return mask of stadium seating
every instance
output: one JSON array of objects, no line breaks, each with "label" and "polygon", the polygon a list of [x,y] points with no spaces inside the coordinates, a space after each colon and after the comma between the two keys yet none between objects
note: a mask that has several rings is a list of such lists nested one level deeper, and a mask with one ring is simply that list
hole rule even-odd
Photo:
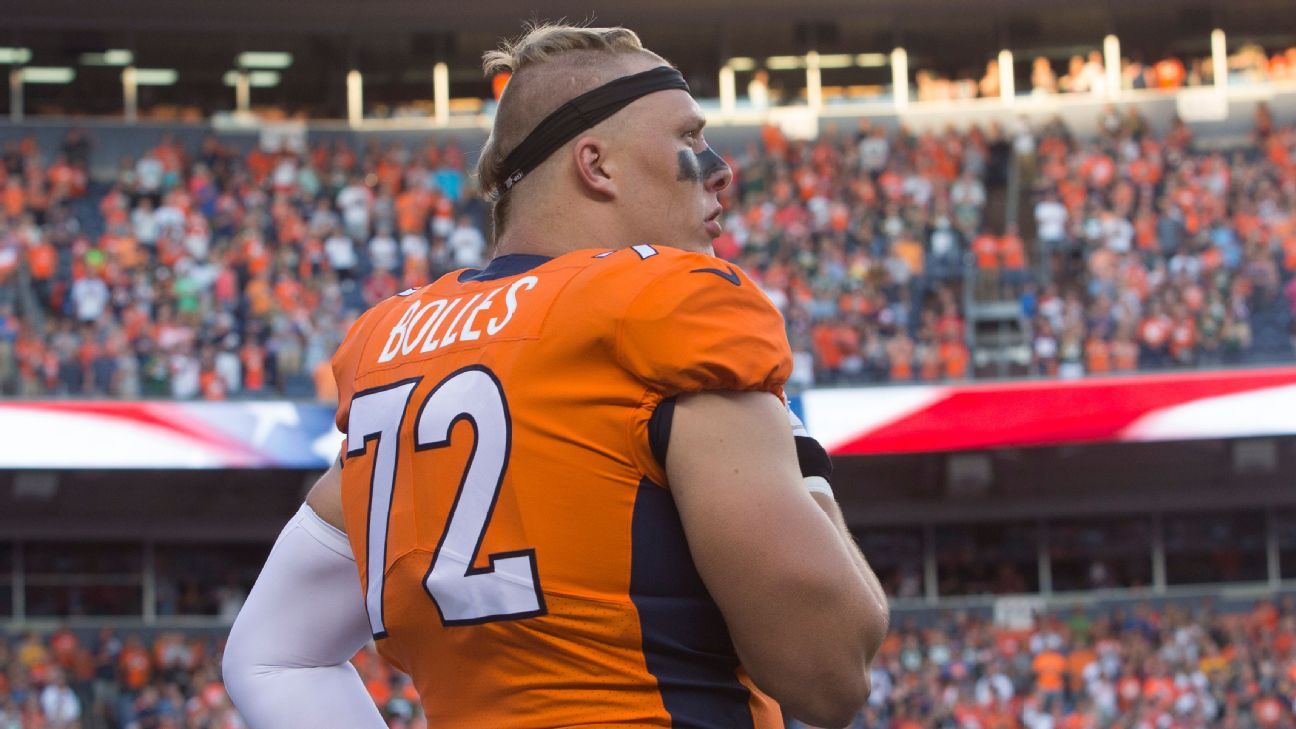
[{"label": "stadium seating", "polygon": [[[792,141],[770,126],[756,145],[725,151],[737,173],[716,253],[745,265],[784,313],[798,364],[793,384],[929,381],[1004,374],[978,366],[976,332],[967,322],[967,306],[988,291],[1025,323],[1025,373],[1043,376],[1290,360],[1292,308],[1296,303],[1295,130],[1258,113],[1253,146],[1233,152],[1195,143],[1185,125],[1154,133],[1132,108],[1105,111],[1100,139],[1078,139],[1060,124],[915,134],[865,123],[855,130],[828,129],[814,142]],[[190,149],[164,135],[150,153],[123,161],[115,180],[89,180],[85,170],[92,140],[80,133],[56,150],[38,148],[33,139],[5,147],[0,189],[0,393],[27,396],[101,396],[121,398],[333,397],[327,360],[353,317],[373,302],[458,267],[478,265],[486,255],[483,205],[470,194],[465,153],[456,146],[348,148],[343,142],[318,143],[305,154],[235,151],[212,136]],[[1004,181],[1015,175],[1021,189],[1013,199]]]},{"label": "stadium seating", "polygon": [[[893,627],[874,666],[870,703],[852,726],[874,729],[914,729],[920,727],[1046,728],[1104,728],[1118,726],[1265,728],[1291,726],[1296,688],[1296,605],[1290,597],[1277,601],[1262,601],[1246,612],[1215,611],[1207,604],[1154,606],[1148,603],[1107,610],[1062,609],[1041,617],[1025,629],[1009,629],[967,614],[946,614],[931,623],[906,620]],[[61,629],[46,635],[31,633],[0,639],[0,727],[34,729],[62,726],[48,720],[42,705],[64,690],[75,696],[83,727],[183,727],[229,729],[243,726],[229,703],[219,677],[221,633],[163,630],[147,636],[105,629],[95,633]],[[392,728],[411,729],[426,727],[408,678],[392,670],[370,647],[354,657],[355,665]]]}]

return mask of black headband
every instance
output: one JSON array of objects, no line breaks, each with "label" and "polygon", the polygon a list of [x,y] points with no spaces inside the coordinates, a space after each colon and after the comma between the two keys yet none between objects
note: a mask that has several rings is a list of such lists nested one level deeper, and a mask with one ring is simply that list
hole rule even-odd
[{"label": "black headband", "polygon": [[565,103],[545,118],[504,160],[504,168],[508,173],[498,187],[491,191],[490,198],[496,200],[542,163],[556,150],[582,132],[591,128],[642,96],[658,91],[674,89],[689,91],[688,85],[678,70],[664,65],[647,71],[615,79]]}]

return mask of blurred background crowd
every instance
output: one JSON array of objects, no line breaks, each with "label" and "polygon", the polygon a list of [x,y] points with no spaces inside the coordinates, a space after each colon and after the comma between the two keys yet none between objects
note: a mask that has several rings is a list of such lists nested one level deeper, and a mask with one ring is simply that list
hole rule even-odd
[{"label": "blurred background crowd", "polygon": [[[1153,131],[1134,108],[1108,106],[1092,139],[1075,135],[1060,121],[919,133],[862,122],[856,129],[827,128],[813,143],[789,140],[773,126],[746,148],[722,149],[737,173],[715,252],[746,267],[784,314],[797,361],[793,385],[954,380],[975,376],[965,307],[971,293],[1018,302],[1030,336],[1029,374],[1071,376],[1156,368],[1290,360],[1296,264],[1296,126],[1279,123],[1260,105],[1248,143],[1239,147],[1200,146],[1184,123]],[[318,144],[303,153],[235,150],[212,135],[191,149],[166,136],[139,158],[123,158],[113,180],[87,178],[92,136],[74,130],[59,149],[42,149],[30,138],[6,144],[0,164],[0,392],[7,395],[202,398],[245,396],[334,397],[327,360],[354,317],[376,301],[457,268],[480,266],[488,256],[484,206],[473,193],[465,152],[454,144],[425,146]],[[1010,165],[1025,185],[1023,212],[1013,219],[1003,217]]]},{"label": "blurred background crowd", "polygon": [[[1292,726],[1296,685],[1296,605],[1288,599],[1258,602],[1250,611],[1226,612],[1199,601],[1190,607],[1146,603],[1102,610],[1068,609],[1041,615],[1022,628],[1004,627],[982,617],[952,611],[922,625],[909,619],[893,627],[874,665],[870,703],[852,726],[876,729],[1105,729],[1116,727],[1175,729],[1274,729]],[[208,631],[160,631],[149,636],[104,628],[97,632],[60,629],[43,636],[31,632],[0,640],[0,729],[238,729],[244,726],[225,694],[219,675],[222,636]],[[353,660],[372,697],[394,729],[421,729],[427,726],[409,678],[392,670],[370,647]]]}]

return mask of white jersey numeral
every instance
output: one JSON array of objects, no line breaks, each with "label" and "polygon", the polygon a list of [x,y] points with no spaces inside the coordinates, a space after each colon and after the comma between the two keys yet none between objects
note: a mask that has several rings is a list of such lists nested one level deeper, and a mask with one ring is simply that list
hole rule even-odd
[{"label": "white jersey numeral", "polygon": [[380,389],[366,391],[353,397],[348,418],[347,453],[348,458],[363,454],[368,449],[370,440],[376,440],[370,484],[370,503],[367,517],[366,564],[367,583],[366,606],[374,638],[386,637],[386,629],[383,618],[383,591],[389,518],[399,454],[398,437],[410,397],[419,380],[405,380]]},{"label": "white jersey numeral", "polygon": [[489,567],[473,568],[498,496],[508,462],[511,443],[511,423],[504,394],[498,380],[485,368],[469,367],[450,376],[433,390],[424,404],[417,423],[416,441],[418,450],[449,446],[451,429],[461,418],[472,424],[475,435],[474,447],[424,584],[427,591],[437,605],[446,624],[466,624],[532,616],[544,612],[543,598],[539,590],[534,549],[492,554]]},{"label": "white jersey numeral", "polygon": [[[490,554],[488,567],[474,568],[507,468],[511,443],[511,420],[502,387],[494,375],[485,367],[471,366],[451,374],[433,389],[419,409],[414,430],[414,449],[420,451],[449,446],[455,423],[465,419],[473,428],[473,446],[446,523],[423,583],[445,625],[466,625],[544,615],[545,603],[540,589],[534,548]],[[384,449],[384,436],[398,431],[416,381],[409,381],[378,391],[362,393],[353,398],[348,443],[361,442],[361,447],[347,455],[361,453],[368,447],[363,439],[377,436],[369,515],[367,609],[375,638],[386,634],[382,608],[387,530],[397,456],[392,436],[385,439],[394,446]],[[357,424],[357,406],[362,404],[360,420]]]}]

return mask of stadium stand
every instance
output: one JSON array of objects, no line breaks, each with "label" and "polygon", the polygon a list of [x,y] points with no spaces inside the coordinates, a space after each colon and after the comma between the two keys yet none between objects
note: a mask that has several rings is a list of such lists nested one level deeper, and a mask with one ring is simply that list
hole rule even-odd
[{"label": "stadium stand", "polygon": [[[973,614],[948,613],[924,624],[910,619],[892,629],[873,669],[873,696],[851,728],[1105,729],[1120,726],[1183,728],[1266,729],[1290,726],[1296,709],[1296,604],[1289,598],[1259,601],[1250,610],[1226,611],[1201,602],[1192,605],[1137,603],[1110,609],[1058,609],[1021,628],[1005,627]],[[62,628],[47,634],[23,633],[0,641],[0,727],[32,729],[106,728],[175,729],[236,729],[243,726],[224,691],[219,676],[221,636],[208,632],[168,630],[147,635],[110,629],[80,632]],[[408,680],[367,649],[353,659],[372,696],[393,729],[424,729],[419,702]]]},{"label": "stadium stand", "polygon": [[[1247,150],[1198,148],[1185,124],[1156,134],[1132,107],[1103,111],[1101,138],[1079,139],[1062,124],[915,133],[862,123],[856,131],[828,130],[813,142],[792,141],[768,126],[758,143],[728,153],[737,175],[717,253],[749,269],[784,313],[798,361],[796,384],[954,380],[1012,372],[977,366],[977,334],[964,317],[978,295],[1005,301],[1025,323],[1026,373],[1045,376],[1290,360],[1296,265],[1294,127],[1276,124],[1261,106]],[[192,149],[166,137],[139,159],[123,159],[114,181],[89,181],[85,170],[91,139],[78,132],[58,150],[42,150],[29,138],[4,151],[4,223],[0,227],[0,281],[0,306],[1,392],[22,395],[200,398],[332,396],[326,361],[352,317],[374,302],[455,268],[479,265],[486,254],[482,204],[471,194],[460,147],[318,144],[305,154],[235,151],[211,136]],[[1031,192],[1014,221],[1005,218],[1010,175]]]}]

